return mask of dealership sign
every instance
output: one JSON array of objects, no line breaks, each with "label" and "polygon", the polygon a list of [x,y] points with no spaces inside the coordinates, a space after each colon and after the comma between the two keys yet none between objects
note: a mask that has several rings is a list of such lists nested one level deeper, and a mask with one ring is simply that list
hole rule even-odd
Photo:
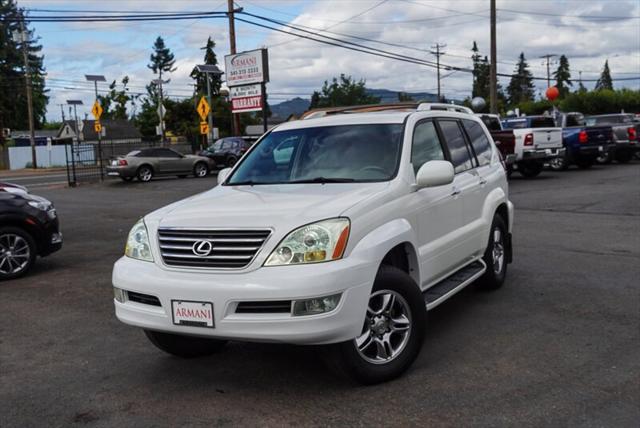
[{"label": "dealership sign", "polygon": [[230,87],[230,95],[232,106],[232,112],[235,113],[257,111],[262,110],[263,106],[262,99],[263,99],[262,92],[262,84],[254,84],[250,85]]},{"label": "dealership sign", "polygon": [[257,83],[265,83],[269,81],[268,62],[268,55],[266,49],[258,49],[225,56],[225,73],[228,87],[247,85]]}]

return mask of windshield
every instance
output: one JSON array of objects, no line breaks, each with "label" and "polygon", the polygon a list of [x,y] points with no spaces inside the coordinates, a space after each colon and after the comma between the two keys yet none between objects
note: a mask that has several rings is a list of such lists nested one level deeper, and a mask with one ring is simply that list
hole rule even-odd
[{"label": "windshield", "polygon": [[367,124],[308,128],[273,132],[264,138],[241,162],[226,184],[230,185],[249,184],[274,184],[312,182],[322,183],[329,182],[350,182],[387,181],[394,177],[398,168],[403,130],[403,124]]}]

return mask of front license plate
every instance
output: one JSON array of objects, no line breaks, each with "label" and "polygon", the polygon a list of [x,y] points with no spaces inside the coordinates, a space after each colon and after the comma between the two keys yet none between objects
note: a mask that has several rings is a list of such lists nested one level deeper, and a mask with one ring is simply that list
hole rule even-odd
[{"label": "front license plate", "polygon": [[599,146],[598,148],[601,153],[604,149],[603,146]]},{"label": "front license plate", "polygon": [[172,300],[172,313],[173,323],[177,325],[203,327],[214,328],[213,308],[213,304],[209,302],[204,302],[177,300]]}]

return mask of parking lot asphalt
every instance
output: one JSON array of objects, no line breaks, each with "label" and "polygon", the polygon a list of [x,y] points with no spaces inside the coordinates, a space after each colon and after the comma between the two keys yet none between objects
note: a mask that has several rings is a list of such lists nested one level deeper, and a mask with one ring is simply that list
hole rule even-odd
[{"label": "parking lot asphalt", "polygon": [[38,262],[30,276],[0,285],[0,427],[91,425],[95,426],[325,426],[638,426],[640,415],[640,163],[596,167],[588,171],[545,172],[537,179],[525,180],[515,176],[511,183],[511,198],[515,205],[514,256],[504,288],[484,293],[470,287],[429,314],[427,337],[420,358],[404,376],[390,383],[369,387],[357,386],[333,374],[323,363],[317,348],[267,344],[233,343],[216,356],[187,361],[165,355],[153,347],[139,330],[119,323],[114,316],[110,276],[113,262],[121,256],[127,232],[136,220],[150,210],[214,186],[216,178],[156,180],[148,184],[111,182],[74,188],[38,188],[36,193],[54,200],[60,214],[65,238],[64,250]]}]

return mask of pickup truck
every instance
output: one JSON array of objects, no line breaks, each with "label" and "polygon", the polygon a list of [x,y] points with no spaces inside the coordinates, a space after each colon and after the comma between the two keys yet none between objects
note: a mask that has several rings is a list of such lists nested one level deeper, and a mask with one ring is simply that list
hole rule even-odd
[{"label": "pickup truck", "polygon": [[540,174],[544,167],[544,164],[564,155],[565,150],[562,141],[562,132],[561,128],[556,127],[554,118],[546,116],[525,116],[523,117],[509,118],[502,121],[502,128],[514,130],[515,144],[514,152],[516,157],[514,168],[520,172],[523,177],[532,178]]},{"label": "pickup truck", "polygon": [[598,163],[609,163],[614,159],[620,163],[627,163],[632,159],[634,154],[638,149],[637,143],[638,137],[638,130],[634,120],[634,114],[612,114],[588,116],[585,119],[588,126],[601,125],[606,125],[611,126],[615,145],[614,150],[608,152],[597,158]]},{"label": "pickup truck", "polygon": [[574,164],[582,169],[590,168],[596,161],[598,157],[607,155],[616,146],[613,142],[613,134],[611,126],[587,126],[583,113],[573,112],[568,113],[558,113],[556,116],[556,122],[558,126],[562,127],[563,144],[565,148],[565,155],[557,157],[550,162],[550,166],[554,171],[565,170],[571,165]]},{"label": "pickup truck", "polygon": [[506,159],[511,155],[515,155],[515,136],[513,130],[503,130],[499,115],[492,114],[484,114],[476,114],[486,126],[503,158]]}]

